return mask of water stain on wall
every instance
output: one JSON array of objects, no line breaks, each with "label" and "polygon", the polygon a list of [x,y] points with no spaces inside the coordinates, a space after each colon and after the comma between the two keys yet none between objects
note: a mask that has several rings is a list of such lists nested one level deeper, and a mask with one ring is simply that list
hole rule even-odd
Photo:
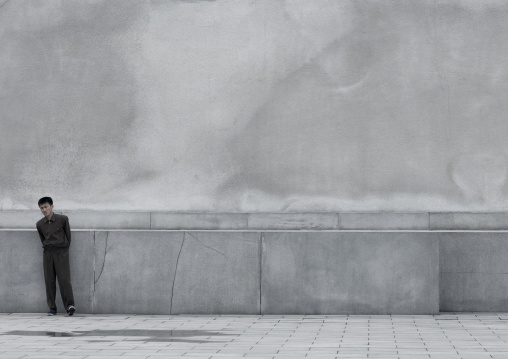
[{"label": "water stain on wall", "polygon": [[73,3],[57,1],[9,1],[0,6],[0,133],[4,135],[0,145],[0,209],[33,208],[38,196],[57,196],[61,208],[216,211],[441,210],[507,210],[506,159],[508,148],[506,142],[508,104],[503,97],[508,89],[507,24],[508,5],[502,1],[392,1],[259,1],[255,2],[201,1],[99,1]]},{"label": "water stain on wall", "polygon": [[65,197],[73,197],[77,200],[86,200],[82,193],[105,194],[120,181],[124,181],[138,172],[137,168],[125,168],[129,154],[125,152],[128,131],[136,116],[135,97],[138,88],[130,70],[129,57],[140,50],[134,39],[145,14],[140,2],[109,1],[72,3],[17,1],[5,5],[1,10],[1,38],[0,42],[2,61],[0,106],[3,110],[0,132],[5,135],[1,148],[2,169],[0,176],[4,190],[9,187],[15,194],[18,201],[30,206],[35,199],[30,195],[58,194]]},{"label": "water stain on wall", "polygon": [[[274,90],[273,97],[260,107],[247,126],[245,131],[230,143],[230,151],[239,150],[240,171],[223,188],[225,192],[252,193],[251,198],[237,203],[248,210],[253,210],[268,198],[276,199],[275,210],[301,210],[305,208],[333,210],[351,209],[351,202],[356,202],[354,210],[411,210],[476,207],[499,208],[506,197],[505,178],[506,160],[498,156],[473,155],[495,142],[501,152],[508,150],[500,133],[508,133],[508,125],[503,119],[506,106],[501,103],[501,94],[507,87],[493,79],[506,78],[506,70],[498,69],[504,50],[498,48],[501,34],[508,34],[508,28],[489,6],[474,8],[453,2],[443,2],[436,5],[414,2],[401,2],[391,5],[369,2],[359,2],[353,18],[353,27],[348,34],[332,42],[301,67],[279,82]],[[453,174],[448,177],[447,168],[453,154],[464,149],[474,154],[451,164]],[[487,44],[480,39],[490,38]]]}]

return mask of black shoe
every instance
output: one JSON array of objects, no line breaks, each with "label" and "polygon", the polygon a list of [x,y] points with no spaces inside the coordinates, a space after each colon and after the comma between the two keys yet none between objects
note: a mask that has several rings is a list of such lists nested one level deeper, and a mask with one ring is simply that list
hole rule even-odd
[{"label": "black shoe", "polygon": [[51,311],[47,313],[47,316],[55,316],[56,314],[57,313]]},{"label": "black shoe", "polygon": [[75,307],[73,306],[69,306],[68,311],[69,316],[72,316],[73,315],[75,311]]}]

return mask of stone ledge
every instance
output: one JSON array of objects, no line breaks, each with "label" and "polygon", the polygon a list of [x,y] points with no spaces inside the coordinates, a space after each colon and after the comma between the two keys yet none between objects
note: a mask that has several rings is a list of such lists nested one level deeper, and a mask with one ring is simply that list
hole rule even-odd
[{"label": "stone ledge", "polygon": [[339,213],[340,223],[340,229],[361,230],[425,230],[429,229],[429,213],[403,213],[381,212],[375,213]]},{"label": "stone ledge", "polygon": [[504,230],[508,229],[508,213],[504,212],[493,213],[477,213],[458,212],[454,213],[430,213],[429,222],[429,229],[436,230],[469,230],[481,229],[488,230]]},{"label": "stone ledge", "polygon": [[[63,210],[54,212],[69,215],[72,229],[93,229],[128,230],[132,229],[147,230],[431,230],[435,231],[444,230],[508,230],[508,212],[488,213],[442,212],[337,212],[277,213],[219,213],[197,212],[127,211],[93,211]],[[0,211],[0,229],[35,229],[35,224],[42,216],[38,210],[21,210],[17,211]]]},{"label": "stone ledge", "polygon": [[110,211],[106,212],[98,211],[62,211],[62,213],[68,216],[71,224],[71,228],[89,229],[93,228],[108,229],[151,229],[151,212],[136,212]]},{"label": "stone ledge", "polygon": [[248,221],[247,214],[223,213],[180,213],[158,212],[151,212],[151,229],[171,230],[174,229],[203,229],[216,230],[239,229],[246,229]]},{"label": "stone ledge", "polygon": [[285,230],[294,229],[311,229],[315,230],[338,229],[338,214],[334,213],[314,213],[252,213],[248,214],[248,229],[277,229]]}]

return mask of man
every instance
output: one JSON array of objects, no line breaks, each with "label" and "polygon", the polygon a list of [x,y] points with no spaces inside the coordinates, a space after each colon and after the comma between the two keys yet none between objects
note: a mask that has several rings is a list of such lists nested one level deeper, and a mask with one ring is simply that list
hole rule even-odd
[{"label": "man", "polygon": [[62,301],[67,312],[71,317],[75,311],[73,294],[70,279],[69,252],[69,248],[71,241],[71,235],[69,221],[67,216],[53,213],[53,200],[49,197],[43,197],[38,202],[39,207],[44,217],[35,224],[44,249],[43,258],[43,264],[47,301],[49,308],[48,316],[57,315],[57,309],[55,301],[56,293],[56,277],[58,280]]}]

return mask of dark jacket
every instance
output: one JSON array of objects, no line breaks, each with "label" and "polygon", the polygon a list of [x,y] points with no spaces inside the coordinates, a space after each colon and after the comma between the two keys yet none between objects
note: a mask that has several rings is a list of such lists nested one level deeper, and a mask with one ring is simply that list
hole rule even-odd
[{"label": "dark jacket", "polygon": [[71,242],[71,234],[68,216],[53,213],[50,221],[45,217],[44,217],[36,223],[36,226],[44,251],[49,251],[51,252],[64,250],[68,250]]}]

